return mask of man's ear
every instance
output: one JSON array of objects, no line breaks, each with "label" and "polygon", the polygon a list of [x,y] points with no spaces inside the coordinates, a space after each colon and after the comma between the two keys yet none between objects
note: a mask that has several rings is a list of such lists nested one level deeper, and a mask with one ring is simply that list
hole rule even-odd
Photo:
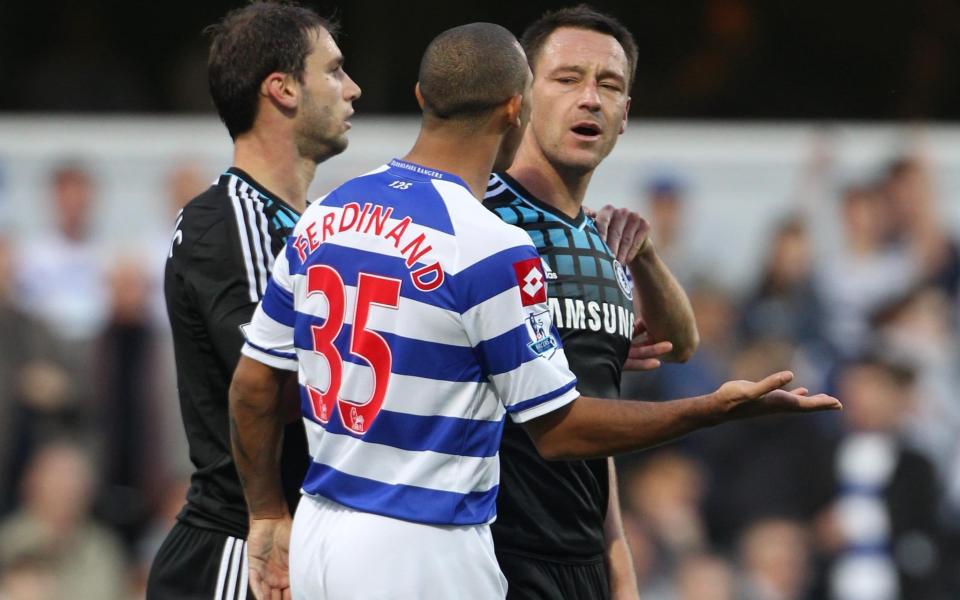
[{"label": "man's ear", "polygon": [[270,99],[281,107],[290,110],[294,109],[298,106],[300,90],[292,76],[288,74],[279,72],[271,72],[262,82],[260,88],[260,94]]},{"label": "man's ear", "polygon": [[619,133],[622,135],[625,131],[627,124],[631,102],[631,97],[628,96],[626,103],[624,115],[621,124]]},{"label": "man's ear", "polygon": [[422,111],[425,106],[425,101],[421,92],[419,82],[417,82],[415,86],[415,96],[419,106]]},{"label": "man's ear", "polygon": [[523,107],[523,97],[521,94],[517,94],[508,99],[505,104],[505,115],[509,124],[514,127],[520,128],[523,124],[523,117],[522,113]]}]

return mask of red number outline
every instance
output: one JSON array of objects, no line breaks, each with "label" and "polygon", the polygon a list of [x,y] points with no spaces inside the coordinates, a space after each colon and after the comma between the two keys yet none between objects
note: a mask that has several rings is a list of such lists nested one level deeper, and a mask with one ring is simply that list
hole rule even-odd
[{"label": "red number outline", "polygon": [[399,295],[401,280],[368,273],[359,273],[349,347],[349,353],[369,365],[374,382],[372,395],[363,402],[350,401],[339,397],[343,374],[342,356],[333,344],[342,329],[346,306],[346,290],[342,278],[333,268],[326,265],[316,265],[309,268],[307,273],[308,297],[316,293],[322,293],[328,302],[328,318],[322,326],[311,326],[314,353],[324,357],[330,369],[330,382],[325,392],[306,385],[314,417],[322,424],[328,424],[335,403],[342,423],[347,430],[357,435],[363,435],[370,427],[381,409],[387,391],[392,365],[392,351],[380,333],[367,328],[370,310],[373,305],[395,310],[399,307]]}]

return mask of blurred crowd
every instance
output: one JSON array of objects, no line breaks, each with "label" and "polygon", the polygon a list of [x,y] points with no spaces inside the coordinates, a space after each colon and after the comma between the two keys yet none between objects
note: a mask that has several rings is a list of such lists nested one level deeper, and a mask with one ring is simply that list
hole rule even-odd
[{"label": "blurred crowd", "polygon": [[[799,385],[837,395],[845,404],[843,413],[735,423],[618,460],[625,527],[644,600],[935,600],[960,597],[960,399],[956,396],[960,246],[942,219],[929,157],[918,151],[893,159],[862,180],[842,180],[824,149],[816,149],[794,193],[795,199],[755,258],[755,279],[747,289],[726,289],[712,277],[685,234],[691,194],[709,195],[674,175],[642,182],[639,198],[624,200],[651,220],[655,247],[688,290],[698,321],[701,346],[691,361],[624,377],[624,397],[666,399],[704,394],[730,379],[755,379],[778,369],[794,369]],[[174,214],[211,179],[186,165],[168,174],[169,221],[134,248],[108,248],[92,233],[99,183],[82,161],[57,164],[37,205],[48,206],[56,226],[29,239],[0,231],[0,600],[77,597],[109,600],[141,597],[149,563],[181,505],[189,482],[161,284]],[[723,252],[724,237],[718,233],[715,252]]]},{"label": "blurred crowd", "polygon": [[[930,159],[920,151],[894,159],[863,180],[843,181],[825,148],[817,148],[801,177],[791,209],[772,230],[767,247],[757,254],[755,280],[746,290],[723,289],[702,270],[684,242],[685,185],[677,179],[656,180],[647,187],[644,209],[653,226],[655,244],[687,288],[698,322],[702,345],[689,363],[625,377],[624,396],[665,399],[701,394],[731,379],[756,379],[776,370],[793,369],[800,385],[839,396],[845,407],[842,413],[803,418],[777,418],[722,427],[619,461],[625,524],[645,600],[895,600],[960,598],[960,465],[957,333],[960,247],[939,212]],[[718,233],[715,250],[722,253],[723,235]]]}]

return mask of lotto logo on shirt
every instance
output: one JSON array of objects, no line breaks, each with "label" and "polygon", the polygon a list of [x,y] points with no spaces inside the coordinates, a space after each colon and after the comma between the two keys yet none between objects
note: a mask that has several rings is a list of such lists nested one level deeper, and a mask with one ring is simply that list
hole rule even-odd
[{"label": "lotto logo on shirt", "polygon": [[546,302],[546,281],[540,258],[531,258],[512,264],[517,278],[517,282],[521,293],[522,305],[527,306]]}]

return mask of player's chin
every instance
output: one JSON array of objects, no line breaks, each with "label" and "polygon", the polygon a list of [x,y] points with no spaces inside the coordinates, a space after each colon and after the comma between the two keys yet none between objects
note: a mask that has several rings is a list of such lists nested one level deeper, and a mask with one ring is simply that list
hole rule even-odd
[{"label": "player's chin", "polygon": [[594,148],[570,147],[560,157],[560,163],[568,169],[586,171],[590,171],[596,168],[604,156]]},{"label": "player's chin", "polygon": [[314,145],[313,152],[310,153],[315,162],[319,163],[324,161],[345,151],[348,146],[348,137],[344,134],[328,137]]}]

